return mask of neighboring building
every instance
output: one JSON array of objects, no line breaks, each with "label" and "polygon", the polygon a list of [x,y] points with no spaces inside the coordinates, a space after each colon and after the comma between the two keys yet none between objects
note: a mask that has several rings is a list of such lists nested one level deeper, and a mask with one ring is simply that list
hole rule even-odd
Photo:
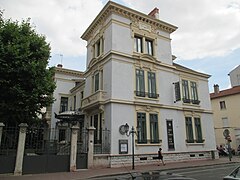
[{"label": "neighboring building", "polygon": [[227,129],[230,133],[231,141],[232,139],[231,145],[233,149],[237,150],[238,145],[240,145],[240,113],[239,109],[240,105],[240,86],[235,86],[231,88],[223,90],[220,91],[218,85],[214,85],[214,92],[210,94],[213,112],[215,133],[216,135],[216,142],[218,146],[227,144],[227,140],[225,138],[223,134],[223,132]]},{"label": "neighboring building", "polygon": [[[86,127],[95,127],[94,141],[94,145],[102,144],[107,140],[103,137],[102,130],[110,130],[110,135],[109,139],[111,147],[109,153],[101,156],[94,154],[94,166],[122,166],[122,163],[130,164],[132,151],[131,138],[126,136],[124,132],[126,123],[138,132],[134,137],[135,157],[136,164],[149,163],[153,162],[159,147],[163,149],[164,157],[166,161],[177,161],[203,159],[209,159],[213,157],[215,152],[216,157],[217,157],[211,105],[208,87],[208,79],[210,76],[184,67],[172,62],[176,57],[172,55],[170,34],[178,28],[158,19],[159,14],[157,7],[148,15],[136,11],[113,2],[109,1],[84,33],[81,38],[87,41],[87,68],[84,74],[85,82],[84,96],[81,109],[85,116]],[[70,97],[70,90],[74,85],[72,80],[69,87],[62,97]],[[57,111],[56,106],[53,110]]]},{"label": "neighboring building", "polygon": [[[81,106],[82,94],[83,96],[84,83],[83,72],[67,69],[63,68],[62,65],[58,65],[55,69],[54,80],[56,84],[56,88],[53,94],[53,96],[55,100],[51,107],[47,107],[46,112],[46,119],[51,128],[56,128],[56,123],[60,120],[55,118],[56,114],[60,114],[64,112],[66,113],[70,113],[75,111],[79,109]],[[78,90],[77,92],[75,91]]]},{"label": "neighboring building", "polygon": [[234,69],[228,74],[230,78],[231,83],[231,87],[240,86],[240,65],[238,66]]}]

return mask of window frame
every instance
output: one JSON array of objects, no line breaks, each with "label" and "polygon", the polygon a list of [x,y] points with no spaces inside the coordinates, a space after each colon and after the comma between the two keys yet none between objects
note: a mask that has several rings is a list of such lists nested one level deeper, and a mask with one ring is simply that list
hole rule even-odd
[{"label": "window frame", "polygon": [[194,143],[194,139],[193,126],[192,117],[187,116],[186,118],[185,116],[185,120],[186,134],[186,139],[187,143]]},{"label": "window frame", "polygon": [[[62,96],[60,99],[60,108],[59,112],[61,113],[62,112],[68,111],[69,99],[68,97]],[[65,100],[67,101],[62,101]]]},{"label": "window frame", "polygon": [[136,96],[145,97],[145,74],[144,70],[138,69],[136,69]]},{"label": "window frame", "polygon": [[149,39],[145,39],[145,46],[146,54],[153,56],[153,40]]},{"label": "window frame", "polygon": [[138,53],[143,53],[143,38],[141,36],[135,35],[134,38],[134,51]]},{"label": "window frame", "polygon": [[202,131],[201,120],[199,117],[194,117],[194,121],[195,131],[195,135],[196,143],[203,143]]},{"label": "window frame", "polygon": [[157,98],[156,87],[156,73],[154,72],[149,72],[148,70],[148,97],[151,98]]},{"label": "window frame", "polygon": [[146,117],[146,113],[141,112],[137,112],[137,126],[138,130],[137,137],[137,141],[140,145],[141,144],[147,143],[147,126]]},{"label": "window frame", "polygon": [[160,142],[159,137],[159,131],[158,114],[149,113],[151,114],[149,114],[150,128],[150,142],[153,143],[158,143]]},{"label": "window frame", "polygon": [[221,101],[219,102],[220,106],[220,110],[225,110],[226,108],[226,102],[225,101]]}]

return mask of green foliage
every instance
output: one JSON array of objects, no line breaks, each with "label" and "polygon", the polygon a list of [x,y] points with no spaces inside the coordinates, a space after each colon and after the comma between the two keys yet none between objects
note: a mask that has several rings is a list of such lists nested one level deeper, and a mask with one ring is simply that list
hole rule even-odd
[{"label": "green foliage", "polygon": [[29,19],[20,23],[17,21],[13,21],[10,19],[3,19],[3,14],[0,10],[0,122],[17,123],[25,122],[28,123],[37,120],[37,113],[41,113],[41,108],[48,106],[53,102],[53,97],[52,95],[55,88],[55,84],[53,78],[54,68],[47,68],[48,60],[50,57],[50,46],[46,41],[45,37],[36,33],[36,31],[31,27]]}]

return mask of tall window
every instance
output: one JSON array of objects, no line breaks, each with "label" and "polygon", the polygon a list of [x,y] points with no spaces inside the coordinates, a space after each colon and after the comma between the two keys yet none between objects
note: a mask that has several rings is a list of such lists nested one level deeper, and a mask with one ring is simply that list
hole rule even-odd
[{"label": "tall window", "polygon": [[192,82],[191,80],[190,85],[191,85],[191,89],[192,103],[195,104],[199,104],[198,97],[197,87],[197,83],[196,82]]},{"label": "tall window", "polygon": [[94,77],[94,92],[98,91],[99,89],[99,73],[96,73]]},{"label": "tall window", "polygon": [[93,116],[93,124],[95,129],[94,136],[94,144],[101,144],[102,142],[102,122],[101,118],[102,120],[102,116],[101,114],[97,114]]},{"label": "tall window", "polygon": [[74,97],[74,103],[73,101],[74,104],[74,108],[73,106],[74,110],[73,108],[74,112],[76,109],[76,94]]},{"label": "tall window", "polygon": [[156,114],[150,114],[150,135],[151,143],[159,143],[159,138],[158,123],[158,115]]},{"label": "tall window", "polygon": [[188,85],[188,81],[186,80],[182,80],[182,84],[183,98],[183,102],[188,103],[190,103],[189,89]]},{"label": "tall window", "polygon": [[60,112],[64,112],[68,110],[68,97],[61,97],[60,108]]},{"label": "tall window", "polygon": [[135,36],[134,39],[135,43],[134,41],[134,48],[135,52],[142,53],[143,53],[142,44],[142,38],[138,36]]},{"label": "tall window", "polygon": [[103,55],[104,47],[104,41],[102,36],[101,38],[99,38],[97,42],[93,45],[93,53],[94,51],[93,57],[97,57],[101,55],[102,53]]},{"label": "tall window", "polygon": [[194,142],[193,131],[192,118],[190,117],[185,117],[186,128],[186,132],[187,142],[189,143],[193,143]]},{"label": "tall window", "polygon": [[221,110],[226,109],[226,106],[225,101],[220,101],[220,108]]},{"label": "tall window", "polygon": [[145,42],[146,46],[146,53],[150,55],[153,55],[153,41],[152,40],[148,40],[148,38]]},{"label": "tall window", "polygon": [[194,118],[195,126],[195,130],[196,142],[198,143],[202,143],[203,141],[202,134],[201,125],[200,118]]},{"label": "tall window", "polygon": [[146,121],[146,114],[144,113],[137,113],[137,127],[139,128],[138,135],[138,143],[147,143],[147,136]]},{"label": "tall window", "polygon": [[145,82],[144,75],[144,71],[142,70],[137,69],[136,72],[136,96],[146,97],[145,96]]},{"label": "tall window", "polygon": [[155,73],[151,72],[148,72],[148,97],[151,98],[157,98],[156,89],[156,80]]}]

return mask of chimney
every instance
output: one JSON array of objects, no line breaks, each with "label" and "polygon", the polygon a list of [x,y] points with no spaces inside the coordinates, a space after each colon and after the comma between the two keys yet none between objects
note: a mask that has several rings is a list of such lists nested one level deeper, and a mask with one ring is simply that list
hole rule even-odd
[{"label": "chimney", "polygon": [[159,19],[159,9],[155,7],[148,15],[157,19]]},{"label": "chimney", "polygon": [[214,92],[215,94],[219,93],[219,85],[218,84],[214,84]]},{"label": "chimney", "polygon": [[58,64],[57,66],[58,68],[62,68],[64,66],[62,64]]}]

